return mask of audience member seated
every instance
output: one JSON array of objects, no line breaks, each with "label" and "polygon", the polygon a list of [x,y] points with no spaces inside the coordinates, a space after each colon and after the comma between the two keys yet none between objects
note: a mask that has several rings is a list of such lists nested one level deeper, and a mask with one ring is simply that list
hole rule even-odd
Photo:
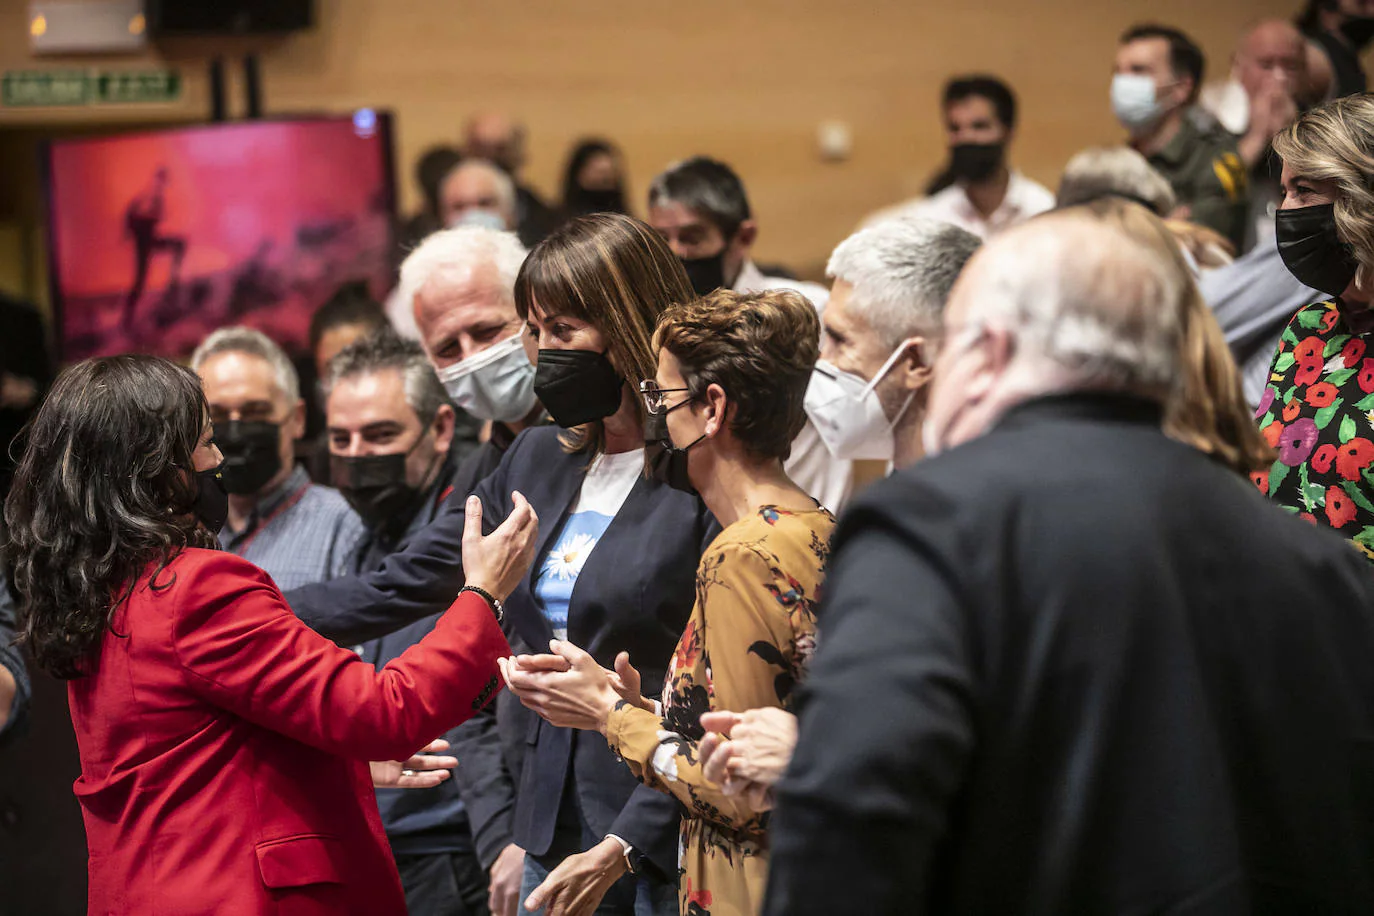
[{"label": "audience member seated", "polygon": [[1368,623],[1374,584],[1358,557],[1245,492],[1231,470],[1163,435],[1164,406],[1179,376],[1188,273],[1091,214],[1065,210],[1008,231],[974,257],[952,294],[926,422],[933,456],[859,497],[838,526],[822,609],[823,637],[799,701],[799,740],[774,810],[766,915],[1153,911],[1288,912],[1374,908],[1373,855],[1361,786],[1342,775],[1363,767],[1362,749],[1350,739],[1374,729],[1374,636]]},{"label": "audience member seated", "polygon": [[194,352],[190,365],[199,374],[215,431],[215,441],[224,455],[223,479],[229,494],[227,519],[218,537],[221,547],[256,564],[270,575],[279,588],[290,589],[343,574],[364,532],[363,524],[336,490],[313,484],[305,470],[294,463],[294,443],[303,431],[305,410],[296,373],[285,353],[259,330],[233,326],[213,332]]},{"label": "audience member seated", "polygon": [[625,190],[626,180],[622,154],[615,145],[606,140],[590,139],[579,142],[569,156],[565,170],[562,192],[562,207],[565,218],[571,218],[597,212],[629,213]]},{"label": "audience member seated", "polygon": [[489,112],[473,116],[465,125],[462,151],[465,156],[490,161],[502,169],[513,180],[515,195],[515,216],[510,228],[516,230],[525,248],[531,248],[549,234],[560,222],[558,214],[531,189],[519,182],[519,174],[525,163],[525,148],[526,134],[524,126],[501,114]]},{"label": "audience member seated", "polygon": [[1316,100],[1324,101],[1364,92],[1368,89],[1362,57],[1374,37],[1374,0],[1309,0],[1295,23],[1310,43],[1307,61],[1312,87]]},{"label": "audience member seated", "polygon": [[[654,179],[649,191],[649,222],[663,237],[682,262],[698,296],[722,287],[743,293],[783,289],[799,292],[822,311],[830,293],[818,284],[763,275],[749,256],[758,231],[742,181],[726,164],[703,157],[694,157],[670,167]],[[854,486],[852,462],[834,457],[809,422],[800,433],[785,467],[792,478],[831,511],[839,512]]]},{"label": "audience member seated", "polygon": [[804,402],[810,422],[837,458],[881,460],[903,469],[923,456],[921,429],[926,407],[931,366],[938,341],[941,314],[954,281],[981,241],[976,235],[952,225],[913,215],[884,220],[845,239],[833,252],[826,271],[834,282],[823,320],[822,360],[818,363]]},{"label": "audience member seated", "polygon": [[1240,251],[1245,240],[1248,209],[1247,170],[1238,154],[1235,139],[1194,107],[1203,80],[1205,60],[1201,51],[1191,39],[1176,29],[1153,24],[1133,27],[1120,38],[1111,88],[1111,104],[1118,120],[1129,133],[1129,145],[1140,152],[1172,185],[1180,208],[1175,215],[1212,229],[1229,241],[1234,251]]},{"label": "audience member seated", "polygon": [[7,496],[17,456],[23,452],[25,427],[38,408],[55,372],[42,316],[34,305],[0,292],[0,502]]},{"label": "audience member seated", "polygon": [[818,325],[813,305],[792,291],[739,294],[723,290],[665,312],[652,341],[659,358],[656,375],[641,384],[649,416],[644,438],[661,446],[654,463],[654,478],[698,493],[724,528],[702,557],[696,573],[696,604],[676,648],[660,703],[645,699],[629,657],[620,655],[613,675],[572,642],[554,642],[551,655],[513,658],[502,663],[509,689],[553,725],[598,732],[641,782],[674,797],[686,808],[679,845],[678,912],[749,916],[761,908],[768,856],[767,820],[705,779],[697,762],[700,714],[716,707],[790,706],[793,689],[804,676],[815,642],[814,608],[821,587],[834,519],[785,475],[782,462],[805,419],[803,400],[817,355]]},{"label": "audience member seated", "polygon": [[[454,412],[420,345],[385,332],[354,343],[332,361],[326,382],[328,430],[333,482],[368,527],[348,570],[352,574],[372,571],[433,518],[452,489],[456,466],[449,445],[454,433]],[[430,789],[379,788],[376,799],[400,875],[410,916],[477,916],[488,913],[488,880],[476,854],[467,816],[456,782],[449,779]],[[362,659],[382,669],[431,632],[441,617],[437,614],[356,648]]]},{"label": "audience member seated", "polygon": [[1283,332],[1257,413],[1264,438],[1280,452],[1270,471],[1255,481],[1274,501],[1307,520],[1343,534],[1374,562],[1374,433],[1369,422],[1374,403],[1374,317],[1374,109],[1374,96],[1358,95],[1337,100],[1306,113],[1275,138],[1275,150],[1283,161],[1282,180],[1285,196],[1276,221],[1279,254],[1297,280],[1325,294],[1321,301],[1298,310]]},{"label": "audience member seated", "polygon": [[415,182],[421,193],[421,209],[402,223],[397,234],[398,262],[430,234],[445,227],[440,212],[440,185],[443,180],[462,159],[461,153],[454,147],[445,144],[431,147],[423,153],[416,163],[414,176]]},{"label": "audience member seated", "polygon": [[490,161],[470,158],[460,162],[445,176],[440,185],[440,214],[446,227],[451,228],[468,225],[504,230],[514,230],[517,223],[517,208],[516,187],[509,175]]},{"label": "audience member seated", "polygon": [[0,751],[21,732],[27,719],[31,689],[24,657],[19,648],[13,644],[16,636],[16,610],[8,579],[4,571],[0,568]]},{"label": "audience member seated", "polygon": [[1009,87],[997,77],[976,75],[952,79],[943,90],[942,112],[949,151],[949,162],[927,189],[928,196],[877,212],[865,221],[866,227],[895,216],[914,215],[950,223],[984,238],[1054,207],[1053,195],[1043,186],[1008,167],[1008,152],[1016,130],[1017,100]]}]

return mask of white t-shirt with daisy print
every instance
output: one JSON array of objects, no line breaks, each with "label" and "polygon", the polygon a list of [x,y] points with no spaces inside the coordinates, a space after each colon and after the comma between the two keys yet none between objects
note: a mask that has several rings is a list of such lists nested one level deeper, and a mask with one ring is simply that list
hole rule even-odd
[{"label": "white t-shirt with daisy print", "polygon": [[599,456],[588,469],[578,497],[541,567],[534,583],[533,592],[553,630],[556,639],[567,639],[568,608],[576,581],[589,555],[595,548],[644,471],[645,451],[639,450]]}]

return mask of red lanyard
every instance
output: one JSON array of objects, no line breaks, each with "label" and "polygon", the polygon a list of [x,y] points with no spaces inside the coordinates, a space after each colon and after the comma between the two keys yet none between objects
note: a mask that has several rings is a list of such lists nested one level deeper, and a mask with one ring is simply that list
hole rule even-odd
[{"label": "red lanyard", "polygon": [[233,552],[241,556],[245,553],[252,542],[273,520],[297,504],[306,495],[312,483],[307,481],[273,510],[267,517],[259,521],[251,533],[246,536],[239,544],[235,545]]}]

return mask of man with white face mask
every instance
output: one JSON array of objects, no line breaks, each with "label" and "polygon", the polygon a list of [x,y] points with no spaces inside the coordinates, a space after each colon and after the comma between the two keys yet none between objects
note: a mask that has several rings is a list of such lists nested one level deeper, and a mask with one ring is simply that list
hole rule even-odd
[{"label": "man with white face mask", "polygon": [[[455,493],[468,493],[495,468],[517,434],[544,415],[533,389],[537,349],[516,312],[513,293],[515,280],[527,252],[512,232],[470,225],[441,231],[428,237],[402,264],[398,295],[412,305],[414,320],[426,352],[451,400],[474,416],[491,424],[487,441],[459,467],[452,482]],[[454,774],[459,790],[472,799],[467,808],[478,857],[490,874],[490,910],[499,916],[515,913],[525,852],[511,842],[513,801],[529,715],[505,693],[455,735],[455,750],[464,754],[464,772]],[[489,759],[489,745],[465,740],[495,727],[494,706],[499,704],[508,735],[503,730],[504,759]]]},{"label": "man with white face mask", "polygon": [[905,217],[873,225],[847,238],[834,250],[826,271],[834,281],[824,320],[822,354],[807,392],[806,409],[812,424],[835,458],[884,461],[902,469],[922,457],[921,428],[932,361],[945,302],[960,271],[981,244],[977,236],[956,226],[921,217]]},{"label": "man with white face mask", "polygon": [[1245,239],[1248,209],[1247,169],[1238,154],[1235,138],[1195,108],[1204,74],[1205,58],[1196,44],[1179,30],[1159,25],[1139,25],[1128,30],[1119,40],[1110,95],[1113,112],[1129,135],[1129,145],[1145,155],[1150,164],[1170,181],[1180,206],[1174,215],[1213,229],[1231,241],[1238,254]]}]

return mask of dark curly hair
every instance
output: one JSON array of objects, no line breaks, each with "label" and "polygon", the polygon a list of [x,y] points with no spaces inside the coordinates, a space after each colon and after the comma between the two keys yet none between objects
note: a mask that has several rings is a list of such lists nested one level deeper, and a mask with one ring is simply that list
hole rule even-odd
[{"label": "dark curly hair", "polygon": [[814,306],[800,294],[789,290],[742,293],[719,289],[699,299],[669,308],[660,318],[653,342],[654,350],[665,349],[677,359],[692,400],[703,399],[710,384],[719,384],[735,407],[729,421],[732,435],[754,458],[786,460],[806,420],[804,397],[819,353],[820,323]]},{"label": "dark curly hair", "polygon": [[193,457],[207,423],[207,405],[196,374],[161,358],[128,355],[87,360],[62,372],[34,420],[5,508],[16,587],[21,594],[20,641],[27,644],[39,666],[57,678],[72,679],[87,675],[116,609],[127,599],[151,565],[151,584],[184,547],[216,547],[215,536],[198,522],[194,507],[199,493]]}]

